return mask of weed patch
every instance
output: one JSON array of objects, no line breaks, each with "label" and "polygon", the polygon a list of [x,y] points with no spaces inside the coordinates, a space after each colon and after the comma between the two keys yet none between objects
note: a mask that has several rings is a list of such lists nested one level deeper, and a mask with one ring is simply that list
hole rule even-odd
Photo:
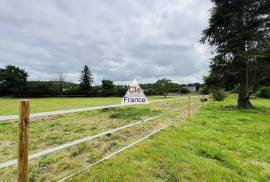
[{"label": "weed patch", "polygon": [[110,118],[115,119],[132,120],[139,120],[146,116],[154,116],[161,113],[161,110],[155,110],[148,108],[139,108],[131,107],[129,108],[113,108],[100,111],[103,112],[109,112],[110,114]]}]

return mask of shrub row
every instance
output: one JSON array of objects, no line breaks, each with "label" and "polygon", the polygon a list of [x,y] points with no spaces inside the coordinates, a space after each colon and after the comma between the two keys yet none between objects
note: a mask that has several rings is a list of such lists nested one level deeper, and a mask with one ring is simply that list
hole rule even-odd
[{"label": "shrub row", "polygon": [[256,93],[256,96],[259,97],[270,99],[270,87],[264,87],[260,88]]}]

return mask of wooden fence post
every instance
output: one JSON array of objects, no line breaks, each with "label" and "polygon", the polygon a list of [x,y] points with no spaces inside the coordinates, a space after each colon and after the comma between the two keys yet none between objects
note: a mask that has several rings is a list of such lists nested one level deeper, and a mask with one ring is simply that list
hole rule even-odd
[{"label": "wooden fence post", "polygon": [[202,104],[203,107],[205,100],[205,95],[203,93]]},{"label": "wooden fence post", "polygon": [[190,96],[188,96],[188,120],[192,119],[191,118],[191,103]]},{"label": "wooden fence post", "polygon": [[28,100],[20,100],[19,113],[19,137],[18,156],[18,162],[17,166],[18,174],[18,182],[27,182],[28,180],[28,129],[30,117],[30,101]]}]

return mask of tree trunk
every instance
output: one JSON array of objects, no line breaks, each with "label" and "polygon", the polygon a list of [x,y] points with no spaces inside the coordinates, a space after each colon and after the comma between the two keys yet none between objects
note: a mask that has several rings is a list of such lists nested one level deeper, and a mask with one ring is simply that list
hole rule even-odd
[{"label": "tree trunk", "polygon": [[241,108],[251,108],[252,106],[252,105],[249,99],[249,90],[248,73],[248,69],[247,65],[244,66],[246,67],[242,69],[241,68],[239,77],[240,85],[239,92],[238,103],[238,107]]}]

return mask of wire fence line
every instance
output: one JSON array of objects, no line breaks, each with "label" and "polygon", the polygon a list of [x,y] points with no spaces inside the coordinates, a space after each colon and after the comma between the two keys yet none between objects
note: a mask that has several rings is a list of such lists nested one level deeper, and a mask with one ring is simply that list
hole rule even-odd
[{"label": "wire fence line", "polygon": [[[58,180],[58,182],[62,182],[67,180],[73,177],[90,168],[104,161],[109,159],[114,156],[126,150],[139,143],[153,135],[166,128],[176,122],[174,121],[165,125],[154,131],[143,137],[128,145],[110,154],[95,162],[83,168],[76,172],[75,172],[60,180]],[[181,118],[183,118],[187,116],[188,114],[189,113],[185,112],[181,115]],[[202,106],[197,106],[195,110],[196,110]]]},{"label": "wire fence line", "polygon": [[[48,116],[52,116],[64,114],[81,112],[97,110],[110,108],[121,107],[127,106],[128,105],[120,104],[115,104],[111,105],[101,106],[89,107],[74,109],[62,110],[46,112],[34,113],[29,116],[32,118],[43,117]],[[8,121],[6,120],[15,121],[18,119],[18,115],[4,115],[0,116],[0,122],[3,121]],[[184,99],[188,97],[178,97],[176,98],[164,99],[160,100],[148,101],[151,103],[167,101],[179,99]],[[190,96],[193,97],[199,97],[197,96]],[[135,104],[133,105],[137,105],[139,104]]]},{"label": "wire fence line", "polygon": [[[99,133],[98,134],[89,136],[70,142],[45,150],[33,154],[28,157],[29,160],[41,157],[58,151],[72,146],[77,145],[84,142],[95,139],[96,138],[112,133],[137,125],[144,123],[144,122],[152,120],[157,118],[171,113],[182,109],[188,106],[184,106],[178,108],[152,117],[129,124],[119,127],[103,132]],[[17,159],[13,159],[2,163],[0,163],[0,169],[3,168],[4,168],[17,164]],[[191,105],[195,105],[194,103]]]},{"label": "wire fence line", "polygon": [[[29,106],[30,100],[21,100],[19,105],[20,110],[19,131],[19,151],[18,160],[14,155],[10,160],[0,163],[0,168],[8,171],[13,170],[13,168],[5,169],[11,166],[17,165],[17,172],[18,180],[20,181],[25,178],[26,180],[28,177],[28,165],[30,160],[39,158],[73,146],[75,146],[84,142],[90,141],[97,138],[108,135],[115,132],[129,128],[131,128],[126,131],[131,131],[136,130],[137,127],[132,127],[137,125],[139,130],[143,129],[145,126],[149,126],[152,129],[148,129],[136,136],[137,140],[131,144],[125,143],[121,149],[117,148],[115,153],[113,149],[109,151],[109,153],[101,155],[102,158],[95,162],[95,160],[91,160],[92,164],[89,163],[90,161],[87,162],[86,167],[81,168],[74,168],[71,175],[66,176],[58,177],[54,180],[62,179],[60,181],[64,181],[85,170],[124,151],[148,138],[163,129],[174,123],[179,116],[183,118],[187,115],[189,121],[191,117],[191,111],[196,111],[199,107],[203,106],[203,101],[200,105],[197,99],[194,99],[191,103],[191,97],[199,98],[201,96],[190,96],[186,97],[181,97],[169,99],[155,100],[150,102],[161,102],[179,99],[183,99],[187,98],[187,102],[183,101],[172,102],[170,106],[169,102],[162,104],[157,104],[157,108],[162,108],[164,113],[158,114],[148,118],[139,120],[130,120],[131,123],[127,124],[123,126],[119,126],[120,123],[112,127],[107,127],[98,131],[99,133],[73,140],[75,139],[72,137],[71,141],[63,141],[68,143],[58,144],[58,146],[52,146],[51,148],[47,149],[28,155],[28,143],[29,137],[21,137],[22,131],[27,132],[27,127],[23,130],[22,126],[27,125],[30,121],[30,114],[29,107],[22,107],[24,102],[27,102]],[[144,125],[142,124],[146,122],[177,111],[182,110],[178,114],[166,117],[163,121],[161,118],[148,124]],[[117,107],[126,106],[128,105],[117,104],[117,106],[110,107],[113,105],[106,106],[92,107],[91,106],[91,110],[110,108]],[[90,108],[81,108],[80,111],[76,110],[73,112],[82,112]],[[26,149],[25,155],[21,158],[22,149]],[[21,141],[28,141],[22,145]],[[149,107],[156,106],[155,105],[149,105]],[[58,162],[54,164],[58,167]],[[77,169],[81,169],[80,170],[76,172]],[[133,105],[139,105],[138,103]],[[57,113],[58,115],[63,113]],[[139,139],[137,137],[143,137]],[[82,162],[81,160],[76,162]],[[134,139],[130,141],[134,141],[135,137]],[[61,179],[62,177],[66,178]],[[63,111],[66,112],[67,110]]]}]

